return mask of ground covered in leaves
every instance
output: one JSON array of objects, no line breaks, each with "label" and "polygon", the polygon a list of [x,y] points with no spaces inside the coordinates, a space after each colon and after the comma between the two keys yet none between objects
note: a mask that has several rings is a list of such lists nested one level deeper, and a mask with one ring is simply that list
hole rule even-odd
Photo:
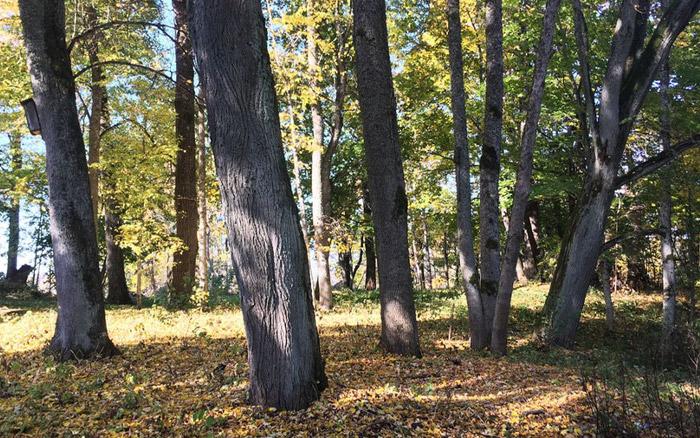
[{"label": "ground covered in leaves", "polygon": [[[90,362],[56,364],[40,352],[53,332],[56,314],[51,305],[36,307],[26,313],[6,315],[0,322],[0,435],[43,435],[226,436],[576,436],[594,434],[594,421],[580,384],[581,364],[609,359],[615,354],[633,355],[641,348],[636,334],[647,330],[643,309],[658,315],[658,298],[645,296],[618,297],[620,326],[626,328],[613,336],[605,336],[601,298],[592,295],[586,308],[581,345],[573,352],[545,349],[534,334],[539,310],[546,294],[545,285],[517,289],[514,295],[512,348],[509,357],[500,359],[469,351],[463,296],[455,291],[427,291],[420,294],[418,303],[423,359],[391,357],[378,349],[379,316],[375,293],[344,291],[334,312],[316,314],[329,384],[320,401],[303,412],[281,412],[249,406],[244,402],[247,380],[246,349],[240,312],[235,307],[171,312],[161,308],[109,308],[107,315],[110,336],[123,352],[121,356]],[[637,311],[624,313],[625,305]]]}]

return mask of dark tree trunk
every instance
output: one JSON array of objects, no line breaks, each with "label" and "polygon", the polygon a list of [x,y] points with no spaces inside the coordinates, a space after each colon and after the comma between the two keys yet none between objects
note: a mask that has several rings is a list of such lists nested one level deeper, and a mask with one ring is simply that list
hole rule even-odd
[{"label": "dark tree trunk", "polygon": [[560,0],[548,0],[546,4],[539,47],[535,64],[532,87],[530,91],[526,120],[521,141],[521,154],[513,197],[510,220],[507,229],[507,237],[503,259],[502,270],[499,281],[497,302],[493,326],[491,349],[494,354],[505,354],[507,349],[508,324],[516,265],[520,258],[520,248],[523,242],[525,213],[531,188],[531,182],[533,170],[533,156],[543,97],[548,66],[552,51],[552,46]]},{"label": "dark tree trunk", "polygon": [[110,304],[133,304],[129,292],[126,280],[124,265],[124,257],[123,252],[117,241],[121,224],[121,220],[116,211],[116,207],[112,201],[106,199],[105,204],[105,235],[106,253],[107,295],[106,302]]},{"label": "dark tree trunk", "polygon": [[446,288],[450,289],[450,278],[449,267],[450,269],[449,260],[449,247],[447,233],[443,233],[443,240],[442,244],[443,248],[443,258],[445,278],[446,284]]},{"label": "dark tree trunk", "polygon": [[424,216],[422,220],[423,254],[423,260],[425,269],[426,279],[426,283],[427,289],[433,289],[433,277],[432,254],[430,237],[427,224],[427,220]]},{"label": "dark tree trunk", "polygon": [[527,237],[535,263],[536,267],[540,260],[539,245],[539,205],[538,201],[529,201],[526,213],[525,226]]},{"label": "dark tree trunk", "polygon": [[502,0],[485,0],[486,50],[486,80],[485,113],[482,153],[480,160],[480,208],[479,213],[480,223],[480,265],[482,302],[485,324],[484,329],[487,342],[490,342],[500,274],[500,217],[499,194],[500,154],[502,137],[503,95]]},{"label": "dark tree trunk", "polygon": [[175,191],[176,235],[184,246],[174,254],[172,274],[172,287],[171,304],[178,306],[186,305],[189,301],[196,278],[196,268],[198,249],[197,231],[198,227],[197,186],[196,172],[197,168],[195,133],[195,102],[193,58],[189,27],[187,20],[186,0],[173,0],[176,29],[176,88],[175,92],[176,136],[178,147],[175,170]]},{"label": "dark tree trunk", "polygon": [[366,258],[365,285],[365,290],[375,290],[377,286],[375,246],[374,245],[374,235],[364,236],[364,243]]},{"label": "dark tree trunk", "polygon": [[464,81],[460,10],[459,0],[448,0],[447,7],[449,56],[451,84],[451,105],[453,117],[453,131],[455,139],[454,155],[457,192],[457,259],[463,287],[466,295],[468,310],[471,348],[477,350],[483,349],[487,344],[482,298],[479,290],[480,282],[475,257],[471,216],[471,198],[469,149],[468,144]]},{"label": "dark tree trunk", "polygon": [[356,69],[365,147],[365,156],[375,232],[377,238],[382,326],[381,344],[385,350],[392,353],[420,356],[418,331],[411,279],[407,232],[407,201],[398,132],[398,127],[388,45],[385,4],[383,0],[356,0],[353,4],[354,38],[356,53]]},{"label": "dark tree trunk", "polygon": [[[11,278],[17,270],[17,263],[20,239],[20,201],[17,193],[14,193],[10,202],[10,206],[8,210],[8,241],[6,278]],[[11,168],[14,175],[22,168],[22,160],[21,137],[18,135],[10,135],[9,139],[10,145]]]},{"label": "dark tree trunk", "polygon": [[346,251],[339,254],[339,263],[343,272],[343,283],[345,287],[352,290],[353,288],[353,265],[352,254],[350,251]]},{"label": "dark tree trunk", "polygon": [[544,310],[548,319],[547,336],[550,343],[565,347],[573,346],[585,298],[602,244],[605,224],[614,192],[618,185],[617,178],[621,158],[634,122],[658,69],[667,59],[673,42],[700,7],[700,0],[673,0],[645,46],[649,6],[648,0],[626,0],[621,2],[618,23],[613,37],[600,99],[595,99],[589,75],[586,27],[579,0],[574,0],[574,13],[576,37],[581,67],[587,115],[593,154],[585,185],[573,218],[571,227],[561,246],[556,269]]},{"label": "dark tree trunk", "polygon": [[97,247],[85,150],[75,102],[75,87],[65,37],[65,11],[63,2],[43,0],[20,0],[19,5],[31,81],[46,148],[47,174],[49,189],[50,228],[54,255],[54,262],[58,300],[58,314],[55,334],[47,350],[61,361],[98,355],[107,356],[118,353],[107,334],[98,260]]},{"label": "dark tree trunk", "polygon": [[282,145],[277,103],[267,46],[267,36],[260,2],[252,0],[196,0],[190,3],[195,50],[206,89],[209,131],[224,203],[233,264],[238,282],[248,347],[249,379],[249,402],[284,409],[303,409],[319,398],[321,392],[327,385],[315,321],[306,249],[299,224],[299,214],[293,198]]}]

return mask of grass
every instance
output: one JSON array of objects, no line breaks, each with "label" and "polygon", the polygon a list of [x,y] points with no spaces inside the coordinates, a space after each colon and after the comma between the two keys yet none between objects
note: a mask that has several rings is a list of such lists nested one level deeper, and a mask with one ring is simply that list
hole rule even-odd
[{"label": "grass", "polygon": [[[0,435],[80,435],[283,436],[446,436],[575,436],[593,433],[593,418],[584,405],[585,393],[581,390],[580,373],[585,367],[612,368],[622,360],[634,367],[648,366],[649,346],[659,328],[660,295],[616,295],[618,329],[614,334],[606,333],[602,298],[593,292],[587,301],[576,350],[548,349],[538,341],[539,311],[546,295],[547,285],[530,285],[514,291],[509,355],[501,360],[469,349],[464,296],[456,290],[418,291],[416,297],[424,356],[421,360],[387,355],[378,348],[380,318],[377,291],[337,291],[335,310],[316,314],[330,385],[319,402],[302,412],[279,412],[245,405],[247,374],[245,338],[240,311],[232,305],[207,310],[171,311],[155,306],[149,308],[109,307],[106,316],[111,339],[122,349],[122,356],[91,362],[57,364],[40,353],[53,333],[56,315],[52,302],[0,300],[0,307],[27,306],[27,313],[0,320]],[[689,377],[680,371],[668,371],[665,378],[683,384]]]}]

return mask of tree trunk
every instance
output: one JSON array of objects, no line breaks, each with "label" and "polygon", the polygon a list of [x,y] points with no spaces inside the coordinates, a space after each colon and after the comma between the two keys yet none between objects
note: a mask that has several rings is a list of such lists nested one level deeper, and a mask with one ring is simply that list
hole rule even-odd
[{"label": "tree trunk", "polygon": [[105,240],[107,256],[106,261],[107,285],[107,295],[106,302],[110,304],[133,304],[129,292],[126,280],[124,265],[124,257],[123,252],[117,241],[121,224],[121,220],[116,211],[116,207],[111,201],[105,200]]},{"label": "tree trunk", "polygon": [[[673,343],[672,339],[676,324],[676,288],[675,263],[673,254],[672,221],[671,174],[669,169],[665,169],[661,174],[661,194],[659,216],[659,224],[662,232],[661,240],[662,283],[663,291],[662,330],[660,348],[662,356],[666,357],[672,350]],[[669,150],[671,146],[671,123],[670,119],[671,105],[669,92],[670,80],[670,70],[668,61],[661,66],[660,73],[660,86],[659,90],[661,107],[660,122],[660,141],[664,150]]]},{"label": "tree trunk", "polygon": [[46,147],[47,175],[49,187],[50,224],[58,300],[58,314],[55,334],[47,350],[59,360],[90,357],[95,355],[108,356],[118,353],[107,334],[96,241],[85,150],[75,102],[75,85],[72,74],[70,60],[65,40],[65,11],[63,2],[43,0],[21,0],[19,4],[32,87]]},{"label": "tree trunk", "polygon": [[[20,201],[17,193],[13,193],[8,212],[8,241],[6,278],[12,277],[17,270],[17,263],[20,239]],[[22,166],[21,135],[9,135],[11,163],[11,171],[15,176]],[[15,184],[15,191],[18,187]]]},{"label": "tree trunk", "polygon": [[[88,171],[94,223],[99,225],[99,170],[96,166],[100,159],[100,150],[104,104],[107,90],[104,83],[105,79],[99,55],[99,44],[102,39],[102,32],[98,30],[92,33],[87,46],[88,57],[91,65],[91,107],[88,131]],[[97,12],[93,5],[89,4],[85,6],[88,27],[93,28],[98,24]]]},{"label": "tree trunk", "polygon": [[207,195],[207,173],[206,150],[206,124],[204,104],[204,84],[201,82],[198,94],[199,105],[197,115],[197,191],[199,223],[198,228],[198,268],[199,286],[206,295],[209,291],[209,271],[208,267],[209,261],[208,228]]},{"label": "tree trunk", "polygon": [[696,216],[697,208],[695,190],[694,185],[690,183],[687,193],[686,219],[685,217],[687,238],[688,264],[689,264],[687,277],[688,285],[689,317],[690,323],[694,322],[696,313],[696,284],[698,276],[698,271],[700,264],[700,246],[697,239]]},{"label": "tree trunk", "polygon": [[446,231],[443,235],[443,258],[445,274],[446,288],[450,289],[450,278],[449,267],[450,269],[449,260],[449,247],[447,234]]},{"label": "tree trunk", "polygon": [[535,264],[535,270],[537,266],[540,260],[539,245],[539,202],[537,201],[531,200],[528,204],[526,212],[525,226],[527,237]]},{"label": "tree trunk", "polygon": [[[366,257],[365,288],[367,290],[375,290],[377,285],[376,265],[376,261],[374,237],[374,232],[373,229],[366,232],[363,239]],[[369,194],[365,185],[363,188],[363,212],[369,228],[371,227],[372,215],[371,205],[369,199]]]},{"label": "tree trunk", "polygon": [[407,232],[407,203],[396,112],[396,101],[393,88],[387,34],[385,0],[354,0],[353,5],[354,38],[356,53],[356,69],[365,147],[365,156],[375,232],[377,238],[382,326],[381,344],[386,351],[399,354],[420,356],[418,331],[411,279]]},{"label": "tree trunk", "polygon": [[353,270],[352,251],[344,251],[338,255],[339,259],[339,264],[343,272],[343,283],[345,287],[351,290],[353,289]]},{"label": "tree trunk", "polygon": [[453,117],[455,176],[457,192],[457,260],[467,301],[470,332],[470,345],[472,349],[479,350],[484,348],[487,344],[483,306],[481,294],[479,290],[480,282],[475,256],[471,218],[471,202],[470,163],[467,130],[462,47],[460,11],[459,0],[448,0],[447,6],[449,55],[451,86],[451,106]]},{"label": "tree trunk", "polygon": [[187,0],[173,0],[173,9],[175,14],[176,36],[176,88],[175,92],[176,136],[178,147],[175,170],[175,191],[176,235],[184,246],[174,253],[172,276],[171,305],[182,306],[188,304],[196,278],[196,269],[198,249],[197,232],[198,227],[197,184],[196,174],[197,166],[197,151],[195,139],[195,102],[193,58],[189,27],[187,20]]},{"label": "tree trunk", "polygon": [[[520,252],[517,258],[515,270],[517,282],[523,285],[528,285],[528,279],[525,273],[524,269],[523,258]],[[509,220],[507,210],[503,209],[501,212],[504,229],[509,230]]]},{"label": "tree trunk", "polygon": [[252,0],[212,1],[195,0],[190,6],[195,49],[206,88],[209,131],[224,203],[233,264],[240,291],[241,305],[248,344],[249,380],[249,401],[254,404],[285,409],[303,409],[319,398],[321,392],[327,385],[315,322],[306,250],[299,224],[299,214],[293,198],[282,145],[277,102],[267,47],[267,37],[260,3]]},{"label": "tree trunk", "polygon": [[411,239],[413,259],[415,275],[416,279],[420,285],[421,290],[425,290],[426,286],[425,265],[423,259],[423,252],[418,250],[417,239],[415,228],[415,224],[413,224],[411,228],[412,239]]},{"label": "tree trunk", "polygon": [[432,254],[431,249],[429,231],[428,233],[427,219],[423,216],[422,224],[423,246],[423,260],[425,269],[426,277],[426,283],[427,289],[433,289],[433,279],[432,258]]},{"label": "tree trunk", "polygon": [[490,342],[500,274],[500,217],[499,194],[500,152],[502,137],[503,99],[502,0],[485,0],[486,50],[486,80],[485,113],[482,154],[480,160],[480,208],[479,212],[481,293],[485,324],[485,337]]},{"label": "tree trunk", "polygon": [[505,354],[507,347],[508,324],[516,265],[520,257],[520,248],[523,241],[525,213],[531,188],[531,183],[533,168],[533,155],[539,121],[548,65],[552,50],[552,46],[560,0],[548,0],[545,9],[541,37],[535,64],[532,87],[530,91],[527,114],[521,142],[521,154],[514,191],[513,199],[501,274],[499,281],[497,302],[493,326],[491,349],[494,354]]},{"label": "tree trunk", "polygon": [[613,331],[615,324],[614,308],[611,294],[610,279],[610,263],[604,258],[602,258],[600,264],[601,282],[605,303],[606,326],[609,331]]}]

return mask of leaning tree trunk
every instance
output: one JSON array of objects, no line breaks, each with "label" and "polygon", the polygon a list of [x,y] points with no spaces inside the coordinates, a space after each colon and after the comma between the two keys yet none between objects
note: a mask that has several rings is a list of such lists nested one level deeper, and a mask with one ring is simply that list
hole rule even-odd
[{"label": "leaning tree trunk", "polygon": [[[17,265],[20,237],[20,203],[18,193],[13,193],[8,212],[8,216],[7,269],[5,275],[6,278],[12,278],[17,270]],[[22,160],[21,137],[18,135],[11,134],[9,139],[10,143],[11,167],[13,173],[15,176],[22,166]],[[15,191],[18,187],[15,184]]]},{"label": "leaning tree trunk", "polygon": [[282,145],[277,102],[267,46],[267,36],[260,2],[253,0],[196,0],[190,3],[195,50],[206,89],[209,131],[222,193],[233,263],[240,290],[242,309],[248,344],[249,379],[249,402],[284,409],[304,409],[317,399],[327,385],[314,316],[306,250],[299,224],[299,214],[293,198]]},{"label": "leaning tree trunk", "polygon": [[[671,174],[667,168],[661,174],[661,194],[659,216],[659,224],[662,232],[661,239],[662,283],[663,291],[662,328],[660,348],[662,355],[666,358],[671,351],[673,345],[672,338],[676,323],[676,288],[675,265],[673,252],[672,223]],[[669,150],[671,146],[671,123],[670,119],[671,105],[669,92],[670,80],[670,71],[668,61],[661,66],[660,73],[660,90],[659,88],[661,106],[660,121],[660,136],[661,144],[664,150]]]},{"label": "leaning tree trunk", "polygon": [[47,174],[49,190],[50,225],[58,301],[58,314],[55,334],[47,350],[59,360],[113,355],[119,352],[108,338],[98,263],[97,247],[84,145],[75,102],[75,87],[65,37],[65,3],[46,0],[21,0],[19,4],[32,87],[46,147]]},{"label": "leaning tree trunk", "polygon": [[412,287],[407,234],[407,201],[399,140],[395,98],[391,72],[384,0],[354,0],[353,5],[354,38],[356,53],[356,67],[361,115],[365,145],[365,157],[374,224],[378,249],[378,260],[382,327],[381,344],[386,351],[400,354],[420,356],[418,331]]},{"label": "leaning tree trunk", "polygon": [[451,105],[453,117],[455,175],[457,191],[457,241],[458,263],[467,302],[470,333],[470,342],[471,348],[476,350],[483,349],[487,344],[481,294],[479,290],[480,281],[476,263],[471,220],[471,204],[470,165],[467,130],[464,82],[460,11],[459,0],[448,0],[447,6],[449,55],[451,86]]},{"label": "leaning tree trunk", "polygon": [[176,235],[184,246],[174,253],[172,276],[172,287],[171,304],[178,306],[187,305],[196,281],[196,268],[198,249],[197,233],[198,225],[197,190],[196,172],[197,168],[195,133],[195,106],[194,75],[192,47],[187,19],[187,0],[173,0],[176,26],[176,74],[175,107],[176,117],[175,124],[178,147],[175,170],[175,193]]},{"label": "leaning tree trunk", "polygon": [[590,77],[586,29],[580,1],[574,0],[574,15],[576,36],[592,147],[589,171],[569,232],[562,243],[554,276],[544,309],[545,316],[548,320],[547,337],[550,343],[568,348],[573,346],[585,298],[602,244],[605,224],[615,189],[632,179],[617,176],[621,158],[634,122],[660,66],[667,60],[673,42],[700,7],[700,0],[675,0],[667,9],[650,38],[645,38],[649,11],[649,0],[625,0],[620,5],[619,19],[613,37],[606,71],[599,99],[594,98]]},{"label": "leaning tree trunk", "polygon": [[535,64],[532,87],[530,91],[527,114],[521,142],[521,154],[514,191],[510,220],[507,229],[507,237],[498,289],[498,294],[491,343],[491,349],[494,354],[505,354],[507,347],[508,325],[516,266],[520,259],[520,248],[523,241],[525,213],[531,188],[531,182],[533,170],[533,156],[543,97],[548,66],[551,55],[557,17],[560,4],[560,0],[548,0],[546,4],[539,47]]},{"label": "leaning tree trunk", "polygon": [[485,324],[484,329],[487,342],[490,342],[500,274],[500,217],[499,194],[500,154],[502,135],[503,103],[503,93],[502,0],[485,0],[486,15],[486,88],[482,154],[480,160],[480,200],[479,219],[481,292]]}]

